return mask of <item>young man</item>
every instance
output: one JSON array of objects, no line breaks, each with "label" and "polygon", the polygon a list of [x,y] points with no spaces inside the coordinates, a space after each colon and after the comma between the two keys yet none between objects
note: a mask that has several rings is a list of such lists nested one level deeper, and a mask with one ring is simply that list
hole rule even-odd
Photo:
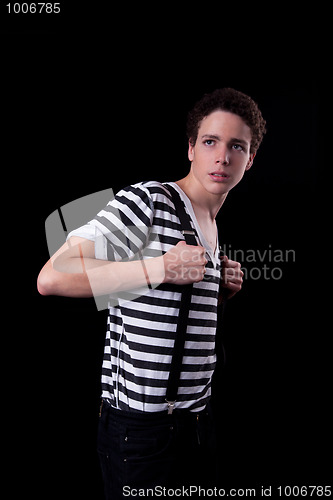
[{"label": "young man", "polygon": [[[257,106],[251,98],[233,89],[220,89],[203,97],[189,114],[187,128],[189,143],[188,155],[191,165],[189,175],[174,183],[144,182],[124,188],[89,224],[70,233],[68,240],[42,269],[38,279],[38,289],[43,296],[51,294],[78,297],[107,294],[113,297],[110,303],[102,373],[102,403],[98,445],[107,499],[120,498],[140,488],[174,487],[187,484],[202,484],[211,452],[212,426],[208,404],[211,393],[211,383],[216,361],[215,338],[219,297],[223,287],[230,298],[242,288],[242,274],[240,264],[225,257],[221,260],[215,219],[230,190],[239,183],[245,173],[251,166],[265,131],[265,122]],[[180,307],[182,285],[193,284],[178,391],[173,413],[168,414],[166,391]],[[195,235],[197,245],[186,245],[170,187],[177,191],[183,203]]]}]

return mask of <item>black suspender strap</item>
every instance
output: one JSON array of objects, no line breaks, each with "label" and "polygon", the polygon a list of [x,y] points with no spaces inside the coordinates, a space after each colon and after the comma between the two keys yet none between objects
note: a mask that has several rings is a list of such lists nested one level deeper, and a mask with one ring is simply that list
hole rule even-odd
[{"label": "black suspender strap", "polygon": [[[168,413],[171,414],[173,410],[176,401],[183,358],[187,323],[191,301],[193,284],[181,286],[182,292],[181,301],[176,332],[176,336],[175,341],[169,376],[166,394],[166,400],[168,404]],[[167,186],[173,200],[177,214],[180,220],[182,228],[182,232],[188,245],[197,245],[195,234],[191,225],[189,215],[186,213],[184,205],[176,189],[168,184]]]},{"label": "black suspender strap", "polygon": [[179,194],[175,188],[168,184],[167,186],[169,191],[172,196],[173,201],[176,209],[177,215],[180,220],[182,228],[182,232],[185,238],[186,243],[189,245],[198,245],[195,236],[195,232],[191,225],[190,218],[185,209],[183,201],[181,199]]}]

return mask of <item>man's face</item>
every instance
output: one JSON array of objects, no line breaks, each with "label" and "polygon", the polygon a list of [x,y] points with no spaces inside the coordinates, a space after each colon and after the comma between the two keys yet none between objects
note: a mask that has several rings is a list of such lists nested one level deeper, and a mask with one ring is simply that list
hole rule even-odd
[{"label": "man's face", "polygon": [[203,119],[200,125],[196,142],[194,146],[189,145],[188,157],[191,162],[191,170],[195,178],[203,187],[207,191],[212,194],[225,194],[238,184],[244,174],[251,166],[255,155],[250,155],[251,134],[251,130],[239,116],[233,113],[219,110],[213,112]]}]

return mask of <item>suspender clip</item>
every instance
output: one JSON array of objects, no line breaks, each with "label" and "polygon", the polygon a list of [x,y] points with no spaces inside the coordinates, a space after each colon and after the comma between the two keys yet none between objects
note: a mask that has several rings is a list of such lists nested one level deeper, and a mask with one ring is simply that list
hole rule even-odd
[{"label": "suspender clip", "polygon": [[168,401],[166,400],[168,407],[168,414],[171,415],[174,409],[175,405],[175,401]]}]

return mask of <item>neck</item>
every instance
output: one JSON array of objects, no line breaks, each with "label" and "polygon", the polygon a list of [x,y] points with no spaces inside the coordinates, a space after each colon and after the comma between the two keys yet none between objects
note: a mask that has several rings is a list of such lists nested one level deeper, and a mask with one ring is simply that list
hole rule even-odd
[{"label": "neck", "polygon": [[197,216],[207,217],[213,221],[216,217],[226,198],[228,193],[218,194],[210,193],[204,189],[202,185],[198,182],[190,172],[186,177],[176,182],[177,185],[183,190],[190,200]]}]

